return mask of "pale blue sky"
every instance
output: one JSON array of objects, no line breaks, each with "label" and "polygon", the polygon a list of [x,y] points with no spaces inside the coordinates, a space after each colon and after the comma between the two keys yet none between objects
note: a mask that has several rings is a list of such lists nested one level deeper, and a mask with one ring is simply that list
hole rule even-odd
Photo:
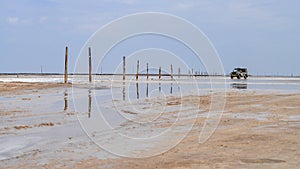
[{"label": "pale blue sky", "polygon": [[[165,0],[140,1],[136,0],[88,0],[84,1],[64,0],[0,0],[0,72],[40,72],[40,66],[43,65],[44,72],[64,72],[64,51],[65,45],[69,45],[70,55],[70,72],[72,72],[77,57],[81,48],[89,37],[99,28],[109,22],[122,16],[139,12],[165,12],[181,17],[191,22],[203,31],[213,43],[219,54],[226,73],[236,66],[247,66],[251,74],[267,74],[300,75],[299,65],[300,61],[300,1],[294,0],[229,0],[225,1],[211,0],[187,0],[183,1]],[[122,56],[121,52],[120,55],[111,60],[119,63]],[[107,68],[104,72],[114,71]]]}]

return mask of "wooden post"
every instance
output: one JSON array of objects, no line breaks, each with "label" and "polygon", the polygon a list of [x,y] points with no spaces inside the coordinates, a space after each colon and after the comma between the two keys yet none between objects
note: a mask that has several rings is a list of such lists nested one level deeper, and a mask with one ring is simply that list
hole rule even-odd
[{"label": "wooden post", "polygon": [[139,72],[139,60],[137,60],[137,68],[136,72],[137,70],[136,75],[136,80],[138,80]]},{"label": "wooden post", "polygon": [[146,67],[147,75],[147,81],[149,79],[149,75],[148,62],[147,64],[147,69]]},{"label": "wooden post", "polygon": [[180,78],[180,66],[178,69],[178,78]]},{"label": "wooden post", "polygon": [[171,63],[171,78],[173,81],[173,67]]},{"label": "wooden post", "polygon": [[64,79],[64,83],[67,83],[68,79],[68,48],[66,45],[65,54],[65,66]]},{"label": "wooden post", "polygon": [[191,77],[191,72],[189,68],[188,72],[188,76]]},{"label": "wooden post", "polygon": [[161,67],[159,67],[159,79],[161,79]]},{"label": "wooden post", "polygon": [[91,54],[91,49],[89,46],[89,81],[91,84],[92,80],[92,67]]},{"label": "wooden post", "polygon": [[125,80],[125,73],[126,69],[125,56],[123,56],[123,80]]}]

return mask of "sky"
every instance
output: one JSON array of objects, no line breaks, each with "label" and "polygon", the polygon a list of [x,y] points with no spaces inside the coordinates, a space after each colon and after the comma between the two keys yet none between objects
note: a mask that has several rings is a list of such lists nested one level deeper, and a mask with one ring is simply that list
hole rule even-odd
[{"label": "sky", "polygon": [[[43,72],[64,73],[64,59],[65,45],[69,47],[70,58],[69,63],[70,73],[74,68],[81,49],[89,38],[100,28],[112,21],[127,15],[144,12],[159,12],[171,14],[182,18],[190,22],[199,28],[210,40],[216,49],[223,64],[225,73],[229,73],[234,67],[247,67],[250,74],[255,75],[300,75],[300,45],[300,1],[296,0],[199,0],[154,0],[150,1],[126,0],[88,0],[84,1],[68,0],[0,0],[0,73],[19,72],[40,72],[42,66]],[[114,66],[119,64],[124,53],[116,53],[114,57],[108,58],[108,62],[101,67],[101,71],[109,73],[115,71],[115,66],[110,67],[110,63],[115,62]],[[192,68],[203,71],[203,67],[191,64]],[[98,69],[94,71],[100,73]]]}]

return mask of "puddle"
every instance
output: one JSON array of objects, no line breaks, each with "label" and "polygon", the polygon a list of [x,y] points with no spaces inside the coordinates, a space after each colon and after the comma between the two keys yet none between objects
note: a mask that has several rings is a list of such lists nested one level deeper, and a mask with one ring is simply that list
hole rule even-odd
[{"label": "puddle", "polygon": [[0,160],[3,160],[18,156],[18,155],[22,155],[24,150],[25,149],[29,148],[39,142],[42,139],[39,137],[35,137],[17,136],[12,136],[10,137],[0,138]]},{"label": "puddle", "polygon": [[300,121],[300,115],[293,115],[288,117],[288,121]]},{"label": "puddle", "polygon": [[274,116],[270,113],[262,112],[260,113],[223,113],[223,117],[226,118],[243,119],[254,119],[260,121],[267,121],[269,116],[270,117]]},{"label": "puddle", "polygon": [[255,127],[254,129],[272,129],[277,128],[280,126],[277,124],[267,124],[269,125],[264,125]]}]

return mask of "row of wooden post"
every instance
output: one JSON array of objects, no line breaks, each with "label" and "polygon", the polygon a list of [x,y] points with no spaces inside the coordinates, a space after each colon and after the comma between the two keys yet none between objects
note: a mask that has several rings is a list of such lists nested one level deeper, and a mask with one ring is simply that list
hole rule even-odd
[{"label": "row of wooden post", "polygon": [[[68,83],[68,48],[66,45],[65,52],[65,66],[64,79],[64,83]],[[92,58],[91,49],[90,46],[88,50],[89,66],[89,82],[92,82]]]},{"label": "row of wooden post", "polygon": [[[124,55],[123,57],[123,80],[127,79],[126,78],[126,59]],[[138,59],[137,61],[137,65],[136,76],[136,80],[138,80],[139,74],[139,68],[140,64]],[[146,72],[147,80],[149,79],[149,69],[148,65],[149,66],[147,62]],[[173,72],[173,66],[171,63],[171,79],[174,79]],[[158,73],[159,78],[160,80],[162,75],[161,72],[161,67],[159,67],[159,75]],[[178,79],[180,76],[180,68],[178,68]]]},{"label": "row of wooden post", "polygon": [[[68,48],[66,45],[65,54],[65,66],[64,79],[64,83],[68,83]],[[89,67],[89,81],[91,84],[92,80],[92,54],[90,46],[88,49]],[[123,80],[127,79],[126,78],[126,59],[124,55],[123,57]],[[136,76],[136,80],[138,80],[139,72],[139,68],[140,64],[138,59],[137,64],[137,69]],[[149,78],[149,71],[148,62],[147,64],[147,70],[146,68],[147,76],[147,81]],[[173,79],[173,66],[171,63],[171,79]],[[161,72],[161,67],[159,67],[159,75],[158,73],[159,78],[160,80],[162,75]],[[180,68],[178,68],[178,79],[180,76]],[[190,69],[188,72],[189,76],[191,74]],[[193,73],[193,70],[192,71]]]}]

